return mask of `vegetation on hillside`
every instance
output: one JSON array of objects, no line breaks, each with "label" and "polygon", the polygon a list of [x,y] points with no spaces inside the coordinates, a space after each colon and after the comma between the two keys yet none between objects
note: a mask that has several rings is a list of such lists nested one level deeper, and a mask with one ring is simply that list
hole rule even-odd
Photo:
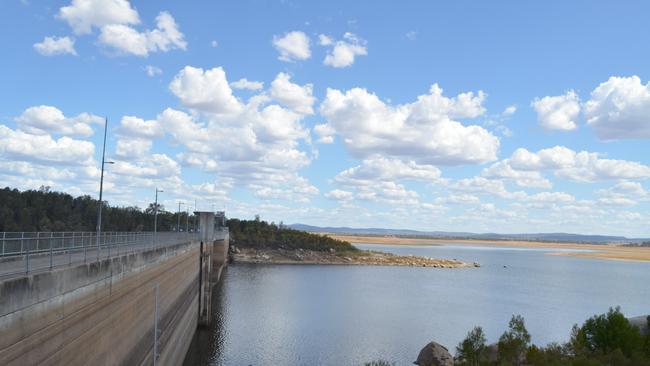
[{"label": "vegetation on hillside", "polygon": [[348,242],[334,239],[323,235],[314,234],[302,231],[291,229],[280,224],[268,223],[257,218],[254,220],[248,220],[230,219],[226,222],[230,232],[230,237],[231,243],[237,246],[261,249],[301,249],[317,251],[329,251],[331,248],[337,252],[352,252],[358,250]]},{"label": "vegetation on hillside", "polygon": [[[65,193],[50,191],[49,187],[42,187],[38,190],[20,191],[16,189],[5,188],[0,190],[0,232],[41,231],[96,231],[98,200],[88,196],[74,197]],[[105,202],[102,217],[102,227],[104,231],[153,231],[154,207],[153,203],[146,209],[135,207],[120,207],[110,206]],[[158,220],[158,231],[165,231],[174,230],[177,223],[178,217],[175,213],[165,211],[163,206],[159,205]],[[186,213],[181,213],[181,229],[184,229],[187,217]],[[190,215],[189,220],[191,229],[194,217]]]}]

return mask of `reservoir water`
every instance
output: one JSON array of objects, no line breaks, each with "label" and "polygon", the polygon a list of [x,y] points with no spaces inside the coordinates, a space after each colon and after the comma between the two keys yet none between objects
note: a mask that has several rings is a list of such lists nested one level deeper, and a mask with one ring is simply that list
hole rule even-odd
[{"label": "reservoir water", "polygon": [[408,246],[356,245],[361,248],[441,258],[452,258],[481,264],[481,268],[455,269],[322,265],[232,265],[227,270],[213,300],[213,326],[197,333],[184,365],[360,365],[371,360],[385,359],[399,365],[412,364],[422,346],[433,340],[445,345],[453,355],[456,346],[473,326],[483,326],[490,343],[498,340],[512,314],[523,314],[534,343],[541,345],[554,341],[567,341],[572,325],[583,321],[592,315],[606,312],[609,307],[620,305],[625,316],[650,314],[650,263],[625,262],[547,255],[558,250],[461,246]]}]

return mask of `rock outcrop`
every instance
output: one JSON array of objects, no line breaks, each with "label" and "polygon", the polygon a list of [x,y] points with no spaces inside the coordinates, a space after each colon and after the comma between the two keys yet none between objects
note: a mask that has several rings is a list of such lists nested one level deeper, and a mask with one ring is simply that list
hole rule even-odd
[{"label": "rock outcrop", "polygon": [[443,346],[437,343],[432,341],[423,348],[420,352],[414,364],[420,366],[453,366],[454,362],[453,358],[447,349]]}]

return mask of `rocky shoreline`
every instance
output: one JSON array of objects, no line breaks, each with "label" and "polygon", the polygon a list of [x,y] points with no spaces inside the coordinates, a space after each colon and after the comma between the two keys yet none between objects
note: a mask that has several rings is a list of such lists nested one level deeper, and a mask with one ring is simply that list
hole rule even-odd
[{"label": "rocky shoreline", "polygon": [[446,268],[471,268],[480,267],[479,263],[467,263],[454,259],[442,259],[414,256],[401,256],[388,253],[372,251],[345,252],[339,253],[332,250],[325,252],[297,249],[263,249],[241,248],[232,246],[229,259],[234,263],[280,264],[325,264],[348,265],[406,266],[417,267]]}]

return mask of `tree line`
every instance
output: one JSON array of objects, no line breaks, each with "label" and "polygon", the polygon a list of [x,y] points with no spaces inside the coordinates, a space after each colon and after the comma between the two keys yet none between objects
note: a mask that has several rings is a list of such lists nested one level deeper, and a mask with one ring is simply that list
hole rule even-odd
[{"label": "tree line", "polygon": [[[51,191],[48,186],[35,190],[21,191],[7,187],[0,190],[0,232],[44,231],[96,231],[99,201],[87,195],[74,197],[66,193]],[[145,210],[135,206],[129,207],[110,206],[105,202],[102,211],[102,231],[153,231],[154,219],[154,205],[152,202]],[[166,211],[163,206],[158,204],[158,231],[169,231],[176,230],[178,214]],[[185,230],[187,218],[187,213],[181,212],[181,230]],[[193,215],[189,215],[190,230],[196,219]]]},{"label": "tree line", "polygon": [[318,251],[326,251],[333,250],[337,252],[354,251],[358,250],[348,242],[335,239],[325,236],[292,229],[285,226],[281,223],[278,225],[260,220],[258,215],[254,220],[228,219],[227,224],[229,229],[231,244],[238,246],[260,249],[300,249]]}]

